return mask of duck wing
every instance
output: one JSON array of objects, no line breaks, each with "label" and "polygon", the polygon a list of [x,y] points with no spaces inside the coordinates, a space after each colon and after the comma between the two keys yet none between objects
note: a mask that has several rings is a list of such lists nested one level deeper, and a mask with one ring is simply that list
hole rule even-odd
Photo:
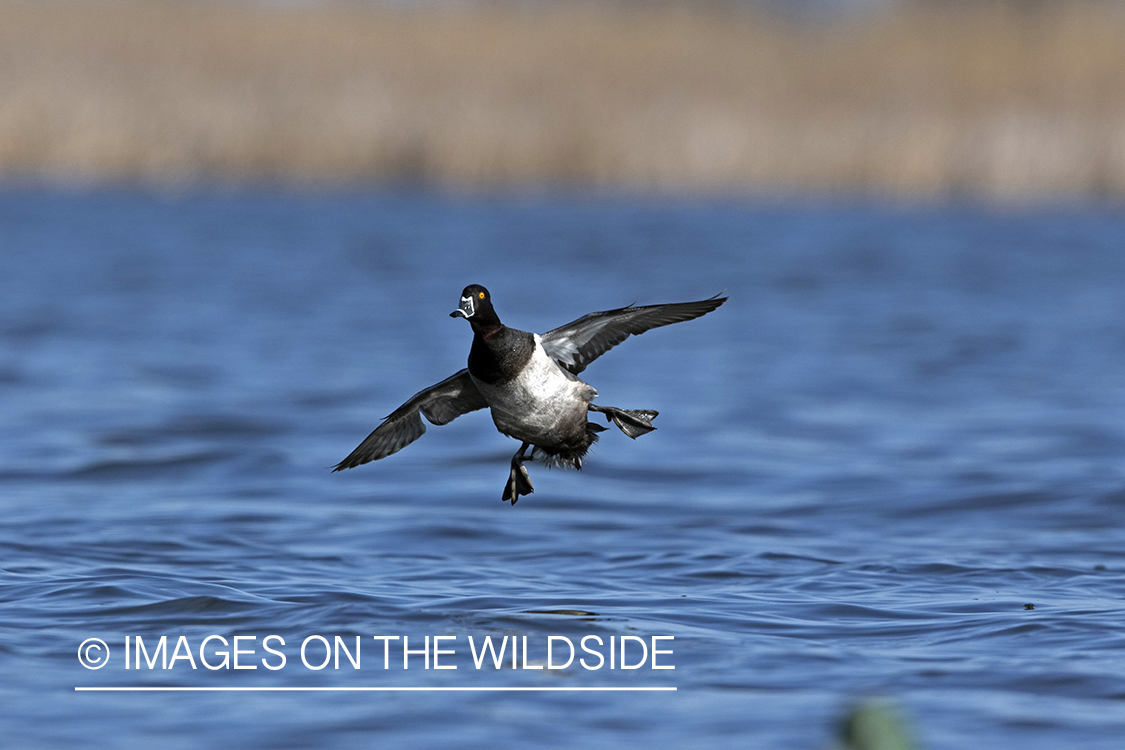
[{"label": "duck wing", "polygon": [[701,301],[643,306],[630,306],[608,311],[592,313],[541,335],[542,344],[548,355],[562,367],[576,375],[582,372],[591,362],[632,335],[639,335],[650,329],[698,318],[718,308],[728,298],[717,296]]},{"label": "duck wing", "polygon": [[467,369],[463,369],[448,378],[419,392],[392,413],[349,455],[333,468],[333,472],[351,468],[394,454],[423,435],[426,429],[421,418],[422,414],[434,425],[443,425],[466,413],[486,407],[488,404],[469,376]]}]

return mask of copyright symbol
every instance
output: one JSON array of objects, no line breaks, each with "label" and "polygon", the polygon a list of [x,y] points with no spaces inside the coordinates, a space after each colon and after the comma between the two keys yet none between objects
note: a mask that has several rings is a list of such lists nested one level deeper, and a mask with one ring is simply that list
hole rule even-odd
[{"label": "copyright symbol", "polygon": [[99,669],[107,664],[110,654],[108,645],[103,640],[96,638],[88,638],[78,647],[78,658],[80,663],[87,669]]}]

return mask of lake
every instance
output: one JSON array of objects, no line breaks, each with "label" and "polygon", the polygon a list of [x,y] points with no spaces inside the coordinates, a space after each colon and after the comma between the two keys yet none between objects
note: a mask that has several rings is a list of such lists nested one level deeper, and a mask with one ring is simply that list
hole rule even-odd
[{"label": "lake", "polygon": [[[470,747],[827,748],[850,708],[872,698],[892,705],[924,748],[1119,748],[1125,724],[1125,212],[1105,207],[987,210],[966,205],[890,207],[870,202],[651,198],[555,192],[471,197],[418,190],[149,192],[144,190],[10,187],[0,192],[0,722],[14,747]],[[516,442],[499,434],[484,411],[464,416],[387,459],[338,474],[329,471],[408,396],[465,366],[472,333],[450,313],[467,283],[485,284],[503,321],[541,333],[594,310],[730,295],[715,314],[629,339],[582,373],[607,405],[660,410],[656,431],[635,441],[606,431],[580,473],[529,465],[536,492],[513,506],[499,502]]]}]

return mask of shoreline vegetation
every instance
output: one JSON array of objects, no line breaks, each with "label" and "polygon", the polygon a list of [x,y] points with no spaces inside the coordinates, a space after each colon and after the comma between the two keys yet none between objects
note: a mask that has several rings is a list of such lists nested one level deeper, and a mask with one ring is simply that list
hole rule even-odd
[{"label": "shoreline vegetation", "polygon": [[793,19],[752,7],[690,3],[488,2],[397,4],[347,2],[289,3],[57,0],[47,3],[0,0],[0,180],[133,181],[152,183],[271,181],[300,183],[407,182],[473,189],[555,184],[665,192],[867,193],[914,198],[962,196],[999,200],[1125,196],[1125,4],[1105,2],[898,2],[827,20]]}]

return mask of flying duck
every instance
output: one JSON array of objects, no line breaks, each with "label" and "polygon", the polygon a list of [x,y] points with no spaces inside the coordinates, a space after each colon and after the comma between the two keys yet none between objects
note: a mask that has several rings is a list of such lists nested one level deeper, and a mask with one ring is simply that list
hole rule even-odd
[{"label": "flying duck", "polygon": [[587,421],[588,412],[601,412],[626,435],[634,439],[655,429],[650,422],[659,413],[649,409],[630,410],[592,404],[598,391],[577,377],[594,360],[629,337],[654,328],[698,318],[718,308],[728,298],[717,296],[701,301],[645,306],[631,306],[590,314],[541,335],[506,327],[499,319],[487,288],[474,284],[464,288],[458,308],[449,315],[469,320],[474,336],[466,368],[420,392],[398,408],[332,471],[347,469],[392,455],[425,434],[422,414],[434,425],[444,425],[462,415],[488,406],[498,431],[523,442],[511,461],[511,472],[501,499],[515,504],[520,496],[534,492],[524,461],[540,457],[547,465],[580,468],[584,457],[605,427]]}]

